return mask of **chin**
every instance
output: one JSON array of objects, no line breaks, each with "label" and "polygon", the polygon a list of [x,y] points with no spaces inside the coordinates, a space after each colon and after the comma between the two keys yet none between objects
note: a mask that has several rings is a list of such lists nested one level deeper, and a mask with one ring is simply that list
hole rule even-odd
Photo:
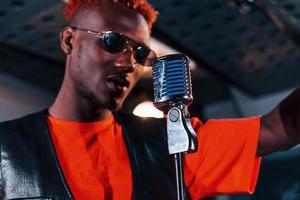
[{"label": "chin", "polygon": [[111,105],[111,107],[110,105],[108,109],[111,111],[117,111],[121,109],[122,107],[122,105]]},{"label": "chin", "polygon": [[122,107],[124,100],[125,99],[114,99],[110,101],[108,105],[108,109],[112,111],[116,111],[122,108]]},{"label": "chin", "polygon": [[122,108],[124,101],[127,95],[123,95],[118,97],[108,96],[108,98],[104,99],[99,98],[95,98],[96,107],[99,109],[106,109],[112,111],[116,111]]}]

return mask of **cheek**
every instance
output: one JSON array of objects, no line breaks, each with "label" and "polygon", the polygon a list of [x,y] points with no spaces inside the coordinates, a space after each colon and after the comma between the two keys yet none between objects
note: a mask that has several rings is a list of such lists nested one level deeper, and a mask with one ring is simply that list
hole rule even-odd
[{"label": "cheek", "polygon": [[106,78],[110,73],[112,69],[113,64],[113,60],[112,56],[110,56],[104,51],[97,47],[92,48],[92,47],[86,52],[85,59],[85,65],[83,65],[87,68],[88,80],[100,81]]},{"label": "cheek", "polygon": [[78,63],[76,73],[77,79],[79,79],[81,84],[80,84],[82,89],[86,90],[86,92],[103,92],[105,88],[104,87],[104,81],[107,76],[107,69],[108,64],[107,64],[101,60],[97,59],[95,59],[92,57],[85,57],[85,59],[83,59]]}]

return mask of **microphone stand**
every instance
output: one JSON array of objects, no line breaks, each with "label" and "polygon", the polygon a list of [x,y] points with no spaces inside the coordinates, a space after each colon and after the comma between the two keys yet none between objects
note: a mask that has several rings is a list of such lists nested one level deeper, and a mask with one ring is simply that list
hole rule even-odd
[{"label": "microphone stand", "polygon": [[171,105],[171,109],[168,111],[167,118],[167,131],[168,149],[170,154],[174,154],[175,165],[176,171],[177,193],[177,200],[185,200],[186,198],[184,183],[183,155],[183,153],[191,153],[197,151],[197,139],[196,134],[193,129],[190,122],[190,117],[186,105],[182,103],[181,103]]},{"label": "microphone stand", "polygon": [[176,172],[176,176],[177,194],[177,199],[180,200],[185,200],[186,198],[184,183],[184,175],[183,166],[182,153],[176,153],[175,155],[174,153],[175,164]]}]

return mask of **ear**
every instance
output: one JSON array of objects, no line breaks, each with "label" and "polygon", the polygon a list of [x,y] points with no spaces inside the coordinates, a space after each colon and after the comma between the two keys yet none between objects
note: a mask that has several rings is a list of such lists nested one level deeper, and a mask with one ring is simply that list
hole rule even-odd
[{"label": "ear", "polygon": [[70,27],[65,27],[60,33],[60,41],[61,47],[65,54],[70,54],[73,48],[74,44],[74,35],[75,37],[74,30]]}]

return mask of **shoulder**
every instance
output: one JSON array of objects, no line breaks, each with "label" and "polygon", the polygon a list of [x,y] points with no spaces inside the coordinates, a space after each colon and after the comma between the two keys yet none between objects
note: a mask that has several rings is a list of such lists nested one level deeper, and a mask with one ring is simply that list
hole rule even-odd
[{"label": "shoulder", "polygon": [[248,126],[252,124],[256,124],[260,122],[261,117],[259,116],[251,116],[253,117],[238,118],[234,118],[216,119],[210,119],[204,124],[205,126],[210,125],[219,126]]},{"label": "shoulder", "polygon": [[0,123],[0,142],[2,147],[6,144],[8,145],[16,143],[18,141],[24,141],[31,140],[28,138],[37,138],[36,136],[42,131],[40,130],[45,130],[45,126],[47,122],[46,123],[45,111],[42,111],[31,114],[15,119],[7,121],[5,121]]},{"label": "shoulder", "polygon": [[19,156],[29,158],[33,152],[39,152],[41,147],[44,148],[47,143],[43,142],[48,138],[46,133],[47,127],[45,114],[42,110],[41,112],[34,113],[20,118],[3,122],[0,123],[0,142],[1,150],[0,148],[1,154],[6,154],[6,160],[14,160],[14,156]]},{"label": "shoulder", "polygon": [[30,126],[35,122],[41,120],[45,115],[45,110],[33,113],[23,116],[19,118],[14,119],[6,121],[0,122],[0,132],[2,132],[2,130],[7,130],[20,129],[24,128],[25,124],[26,126]]},{"label": "shoulder", "polygon": [[211,119],[207,120],[204,124],[199,118],[195,117],[191,117],[191,122],[192,126],[197,133],[200,131],[203,132],[219,132],[221,131],[222,133],[229,132],[233,133],[238,132],[251,132],[256,131],[254,132],[259,132],[259,130],[261,122],[261,116],[252,116],[254,117],[240,118],[235,118],[215,119]]}]

